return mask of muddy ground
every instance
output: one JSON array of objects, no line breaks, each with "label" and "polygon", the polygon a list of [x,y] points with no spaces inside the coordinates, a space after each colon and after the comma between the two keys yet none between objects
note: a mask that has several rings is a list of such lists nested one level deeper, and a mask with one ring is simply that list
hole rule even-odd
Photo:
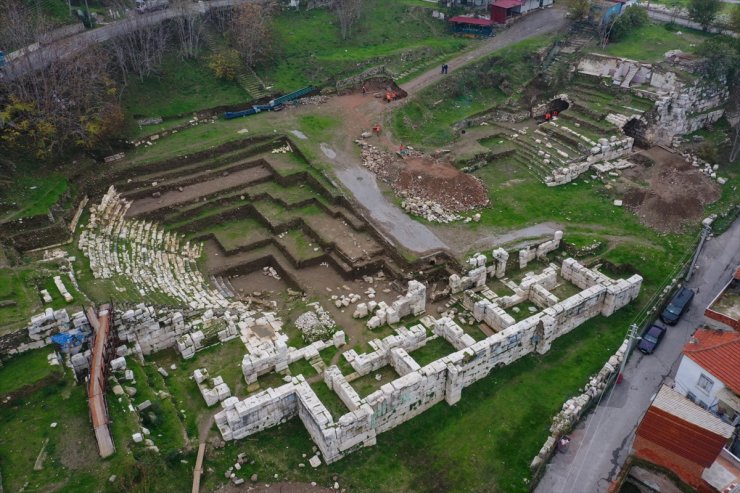
[{"label": "muddy ground", "polygon": [[623,204],[639,217],[641,223],[658,231],[668,233],[679,232],[687,226],[699,222],[702,218],[705,206],[714,202],[720,198],[721,192],[720,186],[713,180],[694,167],[678,154],[674,154],[660,147],[655,147],[637,153],[648,158],[655,164],[639,164],[623,172],[622,179],[618,189],[624,193]]}]

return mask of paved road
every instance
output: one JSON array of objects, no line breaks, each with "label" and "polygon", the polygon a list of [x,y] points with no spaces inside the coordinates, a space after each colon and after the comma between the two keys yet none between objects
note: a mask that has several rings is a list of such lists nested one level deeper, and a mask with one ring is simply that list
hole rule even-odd
[{"label": "paved road", "polygon": [[703,310],[728,281],[734,268],[740,263],[740,220],[736,220],[731,229],[721,236],[707,242],[697,264],[699,267],[688,286],[698,291],[689,311],[675,327],[669,327],[667,336],[653,355],[646,356],[635,351],[629,361],[624,373],[624,381],[604,397],[602,403],[584,420],[580,423],[571,435],[573,440],[567,453],[556,455],[548,466],[545,475],[535,491],[539,493],[605,493],[629,454],[636,427],[664,379],[675,375],[682,348],[696,328],[703,324]]},{"label": "paved road", "polygon": [[[651,8],[648,12],[650,18],[657,21],[666,23],[673,22],[678,25],[697,30],[702,30],[701,25],[688,19],[680,17],[675,17],[672,15],[659,10],[654,10]],[[737,34],[729,30],[721,30],[715,27],[710,27],[709,32],[717,33],[721,32],[728,35],[737,36]]]},{"label": "paved road", "polygon": [[184,3],[182,8],[173,8],[142,14],[138,14],[133,11],[129,11],[129,17],[115,22],[62,39],[48,45],[43,46],[17,58],[13,54],[8,58],[16,58],[2,69],[4,74],[8,78],[13,78],[26,73],[30,70],[36,70],[48,64],[53,60],[69,57],[85,49],[91,45],[107,41],[130,31],[134,31],[143,27],[156,24],[164,20],[178,17],[193,12],[204,13],[211,9],[241,4],[252,0],[212,0],[205,2]]},{"label": "paved road", "polygon": [[[553,7],[535,11],[527,15],[520,21],[491,38],[483,42],[479,46],[456,57],[446,62],[449,67],[449,71],[453,71],[491,52],[537,35],[547,34],[559,31],[567,25],[566,10],[560,7]],[[436,82],[440,79],[440,68],[436,67],[401,86],[407,92],[411,95]]]}]

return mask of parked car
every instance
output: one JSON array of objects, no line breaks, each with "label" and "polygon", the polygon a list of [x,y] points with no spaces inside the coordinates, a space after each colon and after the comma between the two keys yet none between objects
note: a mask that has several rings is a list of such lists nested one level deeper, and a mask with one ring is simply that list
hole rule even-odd
[{"label": "parked car", "polygon": [[661,314],[660,317],[662,321],[669,325],[675,325],[686,310],[694,296],[694,292],[690,289],[684,287],[680,289],[672,299],[669,304]]},{"label": "parked car", "polygon": [[141,14],[154,11],[165,9],[169,8],[169,0],[136,0],[136,11]]},{"label": "parked car", "polygon": [[651,325],[643,334],[637,348],[645,354],[652,354],[659,344],[667,330],[663,327],[656,325]]}]

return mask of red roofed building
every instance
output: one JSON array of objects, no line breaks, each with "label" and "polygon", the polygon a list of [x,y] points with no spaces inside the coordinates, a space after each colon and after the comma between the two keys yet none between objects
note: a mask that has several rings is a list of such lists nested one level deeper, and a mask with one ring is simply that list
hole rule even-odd
[{"label": "red roofed building", "polygon": [[709,329],[698,329],[683,349],[683,355],[675,378],[676,390],[701,406],[718,415],[727,422],[737,425],[740,421],[740,333],[733,331],[720,331]]},{"label": "red roofed building", "polygon": [[683,481],[701,493],[713,493],[733,483],[740,471],[733,463],[727,465],[725,456],[733,457],[724,448],[729,438],[733,435],[734,427],[699,407],[671,388],[664,385],[659,391],[638,427],[632,447],[635,456],[671,470]]},{"label": "red roofed building", "polygon": [[491,20],[498,24],[505,24],[515,18],[533,10],[549,6],[553,4],[553,0],[495,0],[490,4]]},{"label": "red roofed building", "polygon": [[449,19],[449,22],[454,26],[453,29],[455,33],[464,35],[467,34],[478,36],[491,36],[493,33],[493,20],[467,16],[456,16]]}]

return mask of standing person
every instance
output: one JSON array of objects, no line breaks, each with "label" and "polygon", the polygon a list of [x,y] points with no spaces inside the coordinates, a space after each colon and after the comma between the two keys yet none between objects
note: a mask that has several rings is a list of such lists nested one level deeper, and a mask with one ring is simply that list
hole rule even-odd
[{"label": "standing person", "polygon": [[446,64],[443,64],[441,67],[441,74],[445,74],[446,66]]},{"label": "standing person", "polygon": [[362,85],[362,93],[364,97],[367,93],[367,88],[364,82]]},{"label": "standing person", "polygon": [[448,74],[448,64],[445,64],[444,67],[444,73],[447,74]]}]

